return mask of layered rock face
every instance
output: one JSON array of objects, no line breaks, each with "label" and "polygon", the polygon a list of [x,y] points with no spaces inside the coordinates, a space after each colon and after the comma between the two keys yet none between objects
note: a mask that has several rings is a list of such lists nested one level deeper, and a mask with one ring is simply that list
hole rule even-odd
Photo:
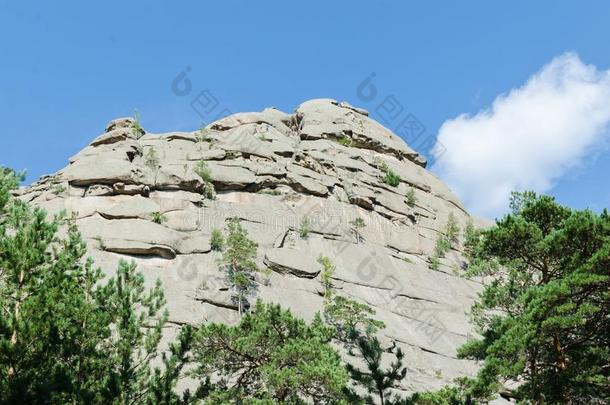
[{"label": "layered rock face", "polygon": [[[110,275],[121,258],[135,261],[151,285],[159,277],[165,288],[172,328],[185,323],[198,324],[210,321],[232,323],[238,321],[237,307],[231,300],[229,286],[217,263],[221,254],[210,248],[210,231],[223,228],[228,218],[238,217],[259,246],[258,264],[261,269],[252,302],[257,299],[279,303],[307,320],[322,309],[323,300],[318,255],[328,256],[337,267],[332,279],[336,292],[372,306],[386,326],[379,334],[387,345],[393,340],[404,350],[408,374],[400,390],[415,391],[437,388],[462,375],[473,375],[475,364],[456,358],[456,350],[472,331],[466,314],[481,285],[458,276],[464,261],[459,250],[455,248],[432,270],[431,261],[436,241],[452,213],[462,230],[471,217],[445,185],[425,169],[425,159],[408,147],[400,138],[369,117],[366,111],[328,99],[305,101],[292,115],[268,108],[262,112],[236,114],[211,124],[203,131],[153,134],[135,129],[133,119],[116,119],[63,169],[19,191],[21,198],[54,213],[64,210],[73,214],[97,265]],[[195,171],[202,159],[208,166],[217,197],[206,197],[206,183]],[[396,187],[383,181],[389,169],[401,178]]]}]

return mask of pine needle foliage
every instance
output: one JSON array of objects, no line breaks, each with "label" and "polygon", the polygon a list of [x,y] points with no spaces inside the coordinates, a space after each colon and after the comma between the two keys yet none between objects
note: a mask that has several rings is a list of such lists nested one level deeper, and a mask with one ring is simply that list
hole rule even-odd
[{"label": "pine needle foliage", "polygon": [[496,222],[496,227],[483,231],[470,264],[469,275],[494,276],[494,281],[485,286],[471,312],[483,338],[470,340],[458,351],[461,357],[483,361],[482,368],[470,386],[470,393],[476,397],[486,398],[494,395],[504,381],[521,381],[512,394],[525,403],[606,403],[610,401],[610,383],[608,371],[610,356],[610,216],[606,210],[599,214],[586,210],[574,210],[561,206],[551,197],[526,192],[513,194],[511,204],[512,212]]},{"label": "pine needle foliage", "polygon": [[214,373],[221,378],[208,400],[212,403],[228,403],[237,398],[245,403],[315,403],[326,404],[337,403],[343,396],[342,390],[347,383],[348,375],[339,355],[329,344],[333,334],[333,328],[325,325],[319,316],[315,317],[312,323],[308,324],[275,304],[265,304],[259,301],[250,313],[245,314],[237,326],[229,326],[222,324],[206,324],[198,331],[193,349],[194,359],[197,365],[193,373],[194,377],[205,378]]},{"label": "pine needle foliage", "polygon": [[249,239],[246,231],[238,218],[232,218],[227,225],[227,229],[226,246],[221,260],[221,264],[226,272],[233,291],[233,299],[237,305],[240,316],[244,312],[248,305],[248,297],[253,294],[256,286],[254,275],[259,270],[254,260],[257,255],[258,244]]}]

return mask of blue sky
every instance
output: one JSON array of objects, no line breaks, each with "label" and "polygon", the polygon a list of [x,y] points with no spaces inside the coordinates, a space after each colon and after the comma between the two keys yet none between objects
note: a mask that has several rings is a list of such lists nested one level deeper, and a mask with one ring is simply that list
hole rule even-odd
[{"label": "blue sky", "polygon": [[[583,64],[595,66],[601,73],[609,69],[610,2],[525,1],[499,2],[311,1],[228,1],[218,2],[143,2],[16,2],[0,1],[0,164],[28,171],[28,181],[66,166],[68,158],[101,133],[107,121],[139,110],[144,128],[153,132],[196,129],[202,120],[189,105],[194,96],[207,88],[223,107],[235,112],[259,110],[269,105],[291,112],[299,103],[310,98],[327,97],[346,101],[373,110],[384,97],[392,96],[425,126],[427,135],[435,138],[443,124],[465,114],[471,117],[490,108],[498,96],[520,87],[555,58],[572,51]],[[569,206],[599,209],[610,206],[610,189],[606,175],[610,172],[610,160],[604,148],[605,121],[601,119],[595,140],[587,144],[579,156],[565,157],[561,171],[552,165],[539,169],[557,171],[546,175],[551,183],[542,188]],[[358,98],[357,87],[371,72],[375,73],[374,83],[379,97],[369,103]],[[172,80],[188,66],[192,90],[187,96],[172,93]],[[477,208],[478,212],[492,217],[498,209]],[[451,167],[436,170],[443,177]],[[447,140],[458,135],[448,130]],[[462,187],[462,194],[476,188]],[[580,136],[572,130],[565,136]],[[565,159],[576,161],[566,166]]]}]

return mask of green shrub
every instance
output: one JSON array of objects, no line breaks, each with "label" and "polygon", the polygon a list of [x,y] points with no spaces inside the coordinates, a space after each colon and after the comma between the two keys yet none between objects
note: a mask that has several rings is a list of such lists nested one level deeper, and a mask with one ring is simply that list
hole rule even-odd
[{"label": "green shrub", "polygon": [[248,304],[248,297],[256,292],[256,286],[254,275],[259,270],[255,261],[257,254],[258,244],[248,238],[248,233],[243,227],[239,218],[233,218],[226,224],[227,230],[226,249],[224,249],[222,258],[220,262],[222,266],[227,273],[228,280],[232,286],[232,300],[238,305],[238,312],[241,317]]},{"label": "green shrub", "polygon": [[210,241],[211,249],[215,251],[221,251],[224,249],[225,241],[224,236],[223,236],[221,231],[217,229],[213,229],[211,235]]},{"label": "green shrub", "polygon": [[337,142],[342,145],[348,147],[350,147],[352,144],[352,140],[350,137],[346,136],[341,136],[343,137],[337,138]]},{"label": "green shrub", "polygon": [[154,212],[151,214],[151,218],[154,223],[161,224],[167,221],[167,218],[165,214],[158,212]]},{"label": "green shrub", "polygon": [[332,286],[332,277],[335,271],[336,271],[336,267],[327,256],[319,255],[317,259],[317,262],[322,265],[323,268],[320,273],[321,281],[324,288],[325,294],[325,298],[330,299],[332,292],[331,290]]},{"label": "green shrub", "polygon": [[62,184],[58,184],[52,187],[52,193],[58,196],[62,195],[66,190],[65,186]]},{"label": "green shrub", "polygon": [[467,258],[472,260],[474,258],[474,254],[476,250],[482,235],[481,231],[476,229],[471,221],[469,221],[466,226],[464,232],[464,252]]},{"label": "green shrub", "polygon": [[140,115],[137,109],[134,112],[134,121],[131,128],[132,132],[132,133],[136,139],[139,139],[145,132],[141,125],[140,120]]},{"label": "green shrub", "polygon": [[262,284],[266,286],[270,286],[271,284],[271,275],[273,274],[273,270],[272,269],[268,267],[264,267],[264,268],[260,270],[260,272],[262,275]]},{"label": "green shrub", "polygon": [[388,168],[388,170],[386,171],[384,179],[383,178],[384,183],[385,183],[393,187],[397,187],[400,183],[401,179],[400,178],[395,172]]},{"label": "green shrub", "polygon": [[204,160],[199,160],[196,165],[194,170],[197,175],[200,176],[203,181],[203,193],[206,197],[210,199],[214,199],[216,195],[215,188],[212,182],[211,172],[209,168]]},{"label": "green shrub", "polygon": [[304,238],[308,236],[308,235],[311,230],[311,222],[309,218],[310,217],[304,216],[301,221],[299,231],[299,235]]},{"label": "green shrub", "polygon": [[397,187],[400,183],[401,179],[387,164],[380,159],[376,157],[375,163],[380,170],[384,173],[383,182],[393,187]]},{"label": "green shrub", "polygon": [[444,257],[451,249],[457,247],[458,239],[460,230],[454,217],[453,213],[450,213],[444,231],[438,236],[432,258],[431,259],[431,268],[438,270],[440,263],[439,259]]},{"label": "green shrub", "polygon": [[438,258],[442,258],[443,257],[450,251],[451,247],[450,243],[445,235],[439,235],[439,236],[436,241],[434,252],[434,256]]},{"label": "green shrub", "polygon": [[212,181],[211,172],[209,168],[204,160],[199,160],[196,165],[194,170],[197,175],[201,177],[201,179],[205,182],[210,182]]},{"label": "green shrub", "polygon": [[414,189],[411,186],[407,192],[405,196],[406,198],[407,205],[411,207],[415,206],[415,205],[417,201]]},{"label": "green shrub", "polygon": [[448,240],[450,248],[456,248],[459,241],[459,237],[460,229],[457,224],[455,217],[452,212],[450,213],[448,219],[445,230],[445,234]]},{"label": "green shrub", "polygon": [[365,227],[365,223],[363,219],[359,217],[350,222],[350,225],[355,228],[358,229]]}]

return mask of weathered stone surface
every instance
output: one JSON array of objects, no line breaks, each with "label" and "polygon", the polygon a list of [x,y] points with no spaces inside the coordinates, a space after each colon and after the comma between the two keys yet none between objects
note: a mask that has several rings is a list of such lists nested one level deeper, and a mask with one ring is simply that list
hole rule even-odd
[{"label": "weathered stone surface", "polygon": [[124,195],[141,195],[148,196],[150,191],[150,187],[146,185],[142,184],[126,184],[122,182],[118,182],[113,184],[113,189],[115,194]]},{"label": "weathered stone surface", "polygon": [[269,107],[262,112],[236,113],[213,123],[208,127],[218,130],[225,130],[248,124],[266,124],[274,127],[283,133],[287,134],[291,132],[290,128],[286,125],[291,121],[290,115],[283,113],[278,110]]},{"label": "weathered stone surface", "polygon": [[[480,288],[480,283],[459,277],[462,262],[461,245],[455,247],[434,270],[429,267],[437,239],[452,213],[461,229],[471,220],[479,227],[490,223],[469,216],[459,201],[443,183],[424,169],[425,160],[393,133],[368,117],[368,112],[343,102],[324,99],[305,102],[292,115],[270,108],[262,112],[235,114],[207,126],[203,140],[198,132],[172,132],[164,134],[133,134],[134,120],[126,117],[109,122],[105,133],[71,158],[69,166],[17,192],[18,198],[57,214],[63,209],[76,215],[76,222],[87,241],[90,254],[109,276],[113,274],[120,257],[135,261],[151,286],[158,277],[164,286],[172,323],[233,322],[239,320],[224,273],[217,263],[222,253],[211,251],[209,237],[213,229],[224,229],[228,219],[237,217],[258,246],[257,265],[272,271],[257,274],[256,298],[279,303],[308,320],[324,308],[318,255],[327,255],[337,267],[332,283],[336,292],[371,305],[387,327],[380,332],[381,342],[389,347],[393,340],[405,351],[409,372],[399,391],[430,390],[451,382],[456,377],[474,373],[476,365],[456,358],[456,350],[473,331],[465,314]],[[200,159],[206,162],[217,193],[215,200],[204,195],[204,181],[194,170]],[[382,161],[402,179],[396,188],[383,183]],[[412,189],[416,200],[409,205],[405,196]],[[355,218],[362,220],[363,226],[355,227]],[[305,222],[309,232],[301,232]]]},{"label": "weathered stone surface", "polygon": [[127,160],[112,158],[89,156],[76,161],[65,169],[65,176],[72,185],[84,186],[94,184],[113,184],[117,182],[122,182],[127,184],[142,183],[148,184],[154,182],[150,175],[147,171],[146,167],[135,165]]},{"label": "weathered stone surface", "polygon": [[425,166],[425,160],[386,128],[362,114],[333,100],[327,99],[309,100],[297,108],[297,116],[301,121],[301,139],[319,139],[327,137],[336,138],[349,137],[360,146],[380,152],[393,154],[398,157],[404,157],[420,165]]},{"label": "weathered stone surface", "polygon": [[283,248],[278,249],[271,249],[266,252],[264,262],[271,269],[279,273],[289,273],[299,277],[310,278],[314,278],[319,274],[320,270],[319,265],[311,255],[298,250]]},{"label": "weathered stone surface", "polygon": [[133,128],[133,127],[135,123],[136,122],[134,118],[130,117],[124,117],[122,118],[118,118],[110,121],[107,125],[105,129],[105,132],[109,132],[115,129],[124,128]]},{"label": "weathered stone surface", "polygon": [[169,246],[130,240],[113,238],[106,238],[100,247],[104,250],[110,252],[128,255],[136,255],[159,256],[168,259],[172,259],[176,257],[176,253],[174,249]]},{"label": "weathered stone surface", "polygon": [[255,182],[255,175],[249,170],[243,167],[226,165],[221,163],[211,162],[208,165],[211,172],[212,180],[219,190],[231,189],[241,189]]},{"label": "weathered stone surface", "polygon": [[107,144],[111,144],[126,140],[131,137],[133,137],[131,129],[125,128],[119,128],[103,134],[101,135],[91,142],[90,146],[97,146]]},{"label": "weathered stone surface", "polygon": [[70,164],[78,160],[88,156],[100,157],[101,156],[111,156],[118,159],[133,161],[136,156],[140,156],[142,153],[142,148],[140,143],[134,140],[128,140],[130,139],[116,143],[108,144],[103,144],[96,146],[88,146],[69,159]]},{"label": "weathered stone surface", "polygon": [[143,197],[139,195],[132,196],[122,195],[114,196],[89,196],[86,198],[67,198],[64,202],[66,209],[70,212],[76,213],[78,218],[83,218],[98,214],[107,219],[143,218],[156,211],[160,211],[160,206],[151,199]]},{"label": "weathered stone surface", "polygon": [[109,186],[105,185],[93,185],[88,187],[86,193],[85,191],[85,195],[86,197],[93,196],[104,196],[113,195],[113,188]]}]

